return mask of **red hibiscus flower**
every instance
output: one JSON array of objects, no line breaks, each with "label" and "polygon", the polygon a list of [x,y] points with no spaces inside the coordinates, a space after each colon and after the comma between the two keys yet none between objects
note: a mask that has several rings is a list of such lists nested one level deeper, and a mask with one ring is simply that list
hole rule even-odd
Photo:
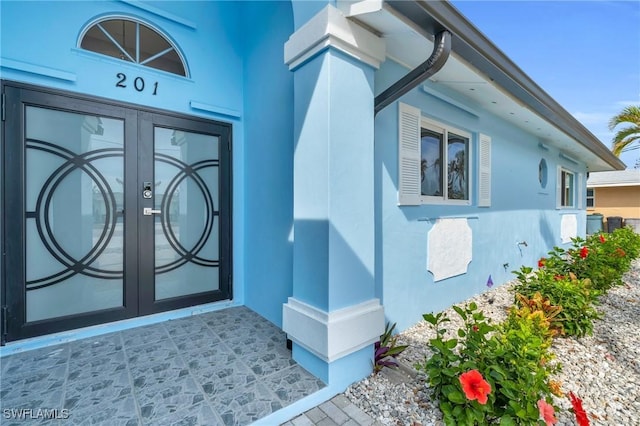
[{"label": "red hibiscus flower", "polygon": [[546,259],[543,257],[538,260],[538,268],[543,268],[546,262]]},{"label": "red hibiscus flower", "polygon": [[478,332],[479,331],[479,327],[477,325],[473,325],[472,328],[472,329],[474,332]]},{"label": "red hibiscus flower", "polygon": [[582,258],[586,258],[588,254],[589,250],[586,246],[584,247],[582,247],[580,251],[580,257]]},{"label": "red hibiscus flower", "polygon": [[590,426],[590,422],[586,413],[582,406],[582,400],[576,396],[573,392],[569,392],[569,395],[575,416],[576,416],[576,420],[579,426]]},{"label": "red hibiscus flower", "polygon": [[558,281],[565,279],[565,276],[563,275],[556,274],[555,276],[554,274],[554,278],[557,282]]},{"label": "red hibiscus flower", "polygon": [[619,257],[624,257],[626,254],[624,250],[620,248],[618,248],[616,249],[616,253],[617,253]]},{"label": "red hibiscus flower", "polygon": [[482,376],[477,370],[470,370],[470,371],[463,373],[459,378],[463,390],[468,400],[476,400],[483,405],[487,403],[487,395],[491,393],[491,386]]},{"label": "red hibiscus flower", "polygon": [[601,243],[605,243],[606,241],[606,240],[602,234],[600,234],[599,237],[599,239]]},{"label": "red hibiscus flower", "polygon": [[544,400],[540,399],[537,404],[539,409],[540,418],[545,422],[547,426],[550,426],[558,422],[554,415],[554,408]]}]

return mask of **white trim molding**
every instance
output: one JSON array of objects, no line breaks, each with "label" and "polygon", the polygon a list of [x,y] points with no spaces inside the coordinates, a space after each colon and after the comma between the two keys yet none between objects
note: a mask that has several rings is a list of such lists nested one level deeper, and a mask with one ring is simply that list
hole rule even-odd
[{"label": "white trim molding", "polygon": [[290,296],[287,303],[283,305],[283,329],[291,340],[317,356],[326,362],[332,362],[342,357],[350,354],[376,342],[384,331],[384,310],[378,299],[373,299],[356,305],[330,312],[326,312],[296,299]]},{"label": "white trim molding", "polygon": [[331,47],[343,52],[377,69],[385,59],[386,55],[385,43],[382,39],[356,23],[348,19],[337,9],[328,4],[326,7],[290,36],[284,47],[284,62],[288,65],[290,70],[297,68],[320,52]]}]

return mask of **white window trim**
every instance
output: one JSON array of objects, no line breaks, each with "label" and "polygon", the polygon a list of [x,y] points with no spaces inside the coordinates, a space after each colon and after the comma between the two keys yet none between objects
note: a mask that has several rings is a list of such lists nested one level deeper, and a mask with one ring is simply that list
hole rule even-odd
[{"label": "white window trim", "polygon": [[[579,184],[578,178],[579,179],[580,174],[567,168],[562,166],[558,166],[557,171],[556,191],[557,193],[557,209],[575,209],[579,208],[579,202],[582,202],[578,198],[578,193],[577,189]],[[562,194],[564,190],[562,179],[562,172],[568,173],[573,176],[572,201],[572,205],[562,205]]]},{"label": "white window trim", "polygon": [[[468,181],[468,200],[454,200],[445,198],[445,195],[441,196],[420,196],[421,204],[438,205],[472,205],[473,195],[473,176],[476,172],[473,161],[473,141],[472,134],[468,132],[452,126],[448,126],[434,120],[422,116],[421,121],[421,130],[422,128],[443,134],[444,141],[443,158],[442,164],[448,164],[448,160],[447,156],[448,152],[448,133],[453,133],[468,139],[468,157],[467,161]],[[443,180],[443,192],[448,195],[447,182],[448,178],[445,173]]]}]

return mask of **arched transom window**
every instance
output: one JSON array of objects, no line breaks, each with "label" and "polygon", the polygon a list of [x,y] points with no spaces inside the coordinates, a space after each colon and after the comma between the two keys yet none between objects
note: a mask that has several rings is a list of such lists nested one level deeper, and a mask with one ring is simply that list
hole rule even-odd
[{"label": "arched transom window", "polygon": [[107,18],[91,25],[83,34],[80,41],[80,48],[131,62],[187,77],[187,69],[182,58],[177,49],[169,40],[154,29],[136,20],[120,18]]}]

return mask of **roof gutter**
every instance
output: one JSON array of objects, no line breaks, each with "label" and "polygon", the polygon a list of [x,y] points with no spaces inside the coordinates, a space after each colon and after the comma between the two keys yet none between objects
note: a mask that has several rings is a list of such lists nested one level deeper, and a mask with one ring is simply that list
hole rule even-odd
[{"label": "roof gutter", "polygon": [[518,101],[572,138],[602,159],[613,168],[620,170],[625,169],[624,163],[618,158],[588,130],[544,91],[453,6],[448,1],[402,0],[386,0],[385,5],[389,10],[423,34],[434,34],[445,29],[451,33],[451,48],[456,54],[509,93]]},{"label": "roof gutter", "polygon": [[446,30],[441,30],[436,36],[432,53],[427,60],[418,66],[377,96],[375,98],[374,115],[389,105],[439,71],[445,64],[451,52],[451,33]]}]

